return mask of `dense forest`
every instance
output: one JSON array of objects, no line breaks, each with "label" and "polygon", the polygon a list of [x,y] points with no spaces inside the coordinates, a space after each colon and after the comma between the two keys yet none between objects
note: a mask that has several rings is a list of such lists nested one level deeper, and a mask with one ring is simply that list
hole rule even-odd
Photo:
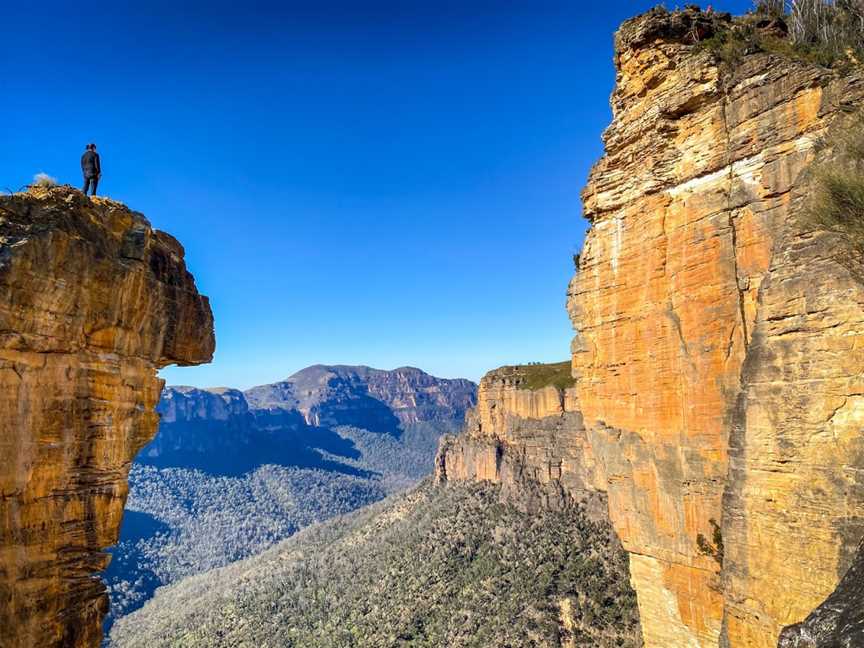
[{"label": "dense forest", "polygon": [[267,646],[331,648],[402,646],[437,648],[556,646],[634,647],[639,645],[635,596],[630,587],[626,556],[608,524],[594,521],[577,507],[527,516],[511,502],[502,501],[498,487],[491,484],[436,486],[427,481],[417,489],[307,529],[258,556],[184,580],[161,591],[140,610],[118,621],[110,637],[117,648]]},{"label": "dense forest", "polygon": [[333,430],[356,450],[347,457],[319,450],[325,466],[343,465],[357,475],[333,470],[266,464],[240,476],[212,474],[200,469],[134,464],[130,474],[130,492],[119,542],[112,550],[113,560],[104,576],[112,602],[109,622],[141,606],[153,594],[155,588],[260,552],[310,524],[360,508],[410,486],[430,473],[439,435],[456,431],[457,422],[438,421],[407,424],[400,438],[356,428],[343,427]]}]

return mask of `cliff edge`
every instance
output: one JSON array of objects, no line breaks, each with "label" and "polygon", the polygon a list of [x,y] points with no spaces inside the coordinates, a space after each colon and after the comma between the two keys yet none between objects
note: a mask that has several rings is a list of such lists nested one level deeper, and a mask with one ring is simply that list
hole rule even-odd
[{"label": "cliff edge", "polygon": [[5,648],[32,646],[99,646],[108,600],[97,573],[106,567],[108,556],[101,550],[116,542],[127,492],[127,475],[134,455],[157,433],[158,417],[154,410],[163,384],[156,370],[170,364],[191,365],[209,362],[214,350],[213,320],[207,298],[198,293],[192,276],[185,268],[183,247],[169,235],[153,229],[142,215],[104,197],[90,199],[67,186],[0,197],[0,494],[0,643]]},{"label": "cliff edge", "polygon": [[[576,334],[572,344],[573,386],[561,392],[555,433],[544,438],[516,433],[549,419],[513,400],[529,398],[511,385],[514,399],[492,407],[497,371],[482,382],[476,415],[463,436],[442,446],[438,461],[440,476],[504,480],[518,488],[526,478],[583,499],[596,490],[608,503],[608,514],[629,557],[631,581],[637,593],[645,648],[774,648],[784,626],[803,621],[833,591],[851,565],[864,529],[864,286],[837,257],[838,239],[809,225],[803,217],[812,188],[811,166],[831,153],[831,136],[845,129],[864,104],[864,81],[858,69],[841,72],[764,49],[743,47],[733,62],[711,50],[711,40],[735,24],[728,14],[657,9],[625,23],[616,35],[616,86],[612,96],[613,121],[604,134],[605,154],[593,169],[582,197],[590,226],[566,302]],[[494,412],[506,412],[511,422],[498,426]],[[509,470],[508,457],[520,457],[519,470]]]}]

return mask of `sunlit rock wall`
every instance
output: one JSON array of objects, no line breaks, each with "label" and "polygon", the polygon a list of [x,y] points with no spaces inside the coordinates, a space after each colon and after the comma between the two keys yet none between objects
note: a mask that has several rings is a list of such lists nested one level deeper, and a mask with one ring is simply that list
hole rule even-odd
[{"label": "sunlit rock wall", "polygon": [[[807,231],[796,218],[806,194],[805,170],[814,158],[816,144],[839,116],[861,104],[862,82],[857,74],[843,76],[809,64],[761,53],[748,54],[734,66],[720,65],[698,42],[723,25],[724,17],[689,11],[675,14],[656,11],[624,24],[616,38],[617,85],[612,97],[613,121],[604,135],[605,155],[593,170],[583,196],[590,227],[567,303],[577,333],[572,347],[580,410],[595,454],[605,466],[611,519],[631,557],[631,576],[638,595],[645,642],[648,648],[736,646],[775,647],[781,626],[803,619],[836,585],[860,539],[864,496],[859,484],[864,450],[861,372],[864,367],[864,292],[831,258],[831,241]],[[723,551],[714,531],[714,524],[721,526]]]},{"label": "sunlit rock wall", "polygon": [[156,370],[172,363],[185,365],[209,362],[214,348],[213,320],[207,299],[199,294],[183,260],[184,250],[171,236],[153,229],[144,217],[115,202],[100,198],[89,199],[69,187],[0,197],[0,644],[4,647],[99,646],[107,598],[97,572],[108,564],[103,549],[117,541],[127,490],[127,476],[134,454],[156,434],[158,418],[154,410],[162,385]]}]

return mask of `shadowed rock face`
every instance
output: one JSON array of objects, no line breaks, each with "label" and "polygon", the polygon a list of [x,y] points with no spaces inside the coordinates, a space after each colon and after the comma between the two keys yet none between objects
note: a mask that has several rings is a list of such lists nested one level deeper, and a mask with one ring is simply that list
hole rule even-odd
[{"label": "shadowed rock face", "polygon": [[155,435],[159,419],[154,410],[162,385],[156,370],[169,364],[192,365],[210,361],[214,348],[213,320],[208,301],[199,294],[183,260],[184,250],[170,235],[152,229],[146,218],[116,202],[100,198],[88,199],[74,189],[65,187],[0,197],[0,493],[0,642],[6,648],[30,646],[98,646],[107,599],[97,574],[108,560],[101,550],[116,542],[127,491],[127,476],[133,456]]},{"label": "shadowed rock face", "polygon": [[862,543],[850,568],[834,592],[803,622],[786,628],[781,635],[778,648],[855,648],[864,645],[864,543]]}]

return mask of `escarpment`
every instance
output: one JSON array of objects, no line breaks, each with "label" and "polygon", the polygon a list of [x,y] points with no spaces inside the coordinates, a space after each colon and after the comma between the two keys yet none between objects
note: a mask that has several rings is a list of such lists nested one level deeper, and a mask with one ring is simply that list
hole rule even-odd
[{"label": "escarpment", "polygon": [[364,366],[327,365],[312,365],[277,383],[255,387],[245,392],[251,407],[261,409],[297,409],[309,425],[352,425],[390,432],[398,436],[400,427],[414,423],[456,419],[461,421],[469,408],[473,406],[476,386],[468,380],[436,378],[414,367],[403,367],[392,370],[382,370]]},{"label": "escarpment", "polygon": [[596,515],[606,519],[606,502],[601,485],[604,481],[602,467],[594,459],[573,388],[566,385],[542,384],[530,385],[532,373],[565,372],[569,379],[569,362],[562,365],[536,365],[503,367],[488,373],[481,379],[475,408],[468,413],[463,433],[455,437],[445,437],[441,443],[435,469],[437,482],[490,481],[503,484],[503,492],[526,501],[526,491],[534,491],[533,507],[562,508],[574,503],[583,503]]},{"label": "escarpment", "polygon": [[210,361],[214,347],[213,320],[207,298],[200,295],[183,261],[184,249],[170,235],[154,230],[143,216],[109,199],[87,198],[71,188],[53,188],[0,197],[0,497],[0,644],[4,647],[99,646],[107,598],[98,575],[109,559],[102,549],[116,542],[127,491],[127,476],[133,456],[155,435],[159,418],[154,410],[162,385],[156,370],[169,364],[193,365]]},{"label": "escarpment", "polygon": [[[864,532],[864,288],[836,258],[838,240],[804,223],[812,179],[808,170],[818,157],[830,154],[830,135],[847,127],[849,114],[864,108],[864,83],[858,71],[842,73],[763,51],[746,51],[735,63],[720,62],[703,42],[730,25],[730,17],[691,10],[671,13],[658,9],[624,24],[616,36],[616,87],[612,96],[613,120],[604,135],[605,154],[593,169],[582,197],[590,228],[568,291],[567,307],[576,332],[571,351],[574,386],[562,392],[556,431],[543,437],[522,432],[537,425],[543,412],[504,404],[512,422],[496,423],[491,375],[483,382],[477,408],[465,435],[444,445],[438,460],[441,476],[503,480],[516,489],[527,479],[543,484],[543,492],[599,493],[630,560],[630,577],[638,598],[643,639],[647,648],[775,647],[784,626],[801,622],[832,593],[849,567]],[[847,598],[849,584],[825,605]]]}]

